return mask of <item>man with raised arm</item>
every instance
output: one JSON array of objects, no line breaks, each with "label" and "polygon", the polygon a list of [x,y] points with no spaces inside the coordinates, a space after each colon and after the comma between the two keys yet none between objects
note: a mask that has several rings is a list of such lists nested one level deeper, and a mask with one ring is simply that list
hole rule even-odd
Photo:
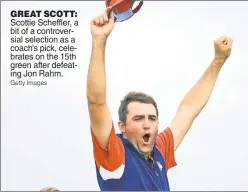
[{"label": "man with raised arm", "polygon": [[92,53],[88,71],[87,88],[88,107],[91,124],[91,130],[96,168],[98,183],[101,190],[106,191],[112,190],[117,191],[157,191],[161,190],[166,191],[170,190],[166,171],[176,165],[174,152],[178,147],[191,126],[193,122],[207,103],[212,92],[219,73],[224,63],[230,55],[232,46],[232,39],[228,37],[224,36],[214,41],[215,54],[211,64],[199,80],[185,96],[181,102],[174,118],[169,126],[160,133],[158,133],[158,110],[157,105],[153,98],[145,93],[137,92],[131,92],[127,94],[121,102],[119,109],[119,120],[118,124],[121,134],[116,134],[113,122],[106,101],[106,83],[105,60],[105,48],[107,39],[114,27],[114,17],[112,13],[109,19],[106,12],[91,21],[92,45]]}]

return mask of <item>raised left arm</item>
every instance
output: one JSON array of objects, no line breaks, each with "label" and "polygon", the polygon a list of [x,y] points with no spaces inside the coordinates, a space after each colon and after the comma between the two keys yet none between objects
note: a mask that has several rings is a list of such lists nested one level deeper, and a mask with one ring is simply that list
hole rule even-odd
[{"label": "raised left arm", "polygon": [[174,152],[178,147],[183,139],[190,128],[194,120],[200,113],[207,103],[213,91],[219,73],[223,65],[231,53],[232,43],[232,39],[228,37],[224,36],[214,41],[215,52],[215,56],[211,64],[207,69],[203,75],[187,94],[185,96],[181,102],[174,118],[169,126],[173,134],[174,140]]}]

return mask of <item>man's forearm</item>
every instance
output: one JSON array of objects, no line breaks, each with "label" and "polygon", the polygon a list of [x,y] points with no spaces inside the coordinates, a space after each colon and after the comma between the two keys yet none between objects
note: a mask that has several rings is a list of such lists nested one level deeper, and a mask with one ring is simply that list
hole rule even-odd
[{"label": "man's forearm", "polygon": [[185,107],[185,106],[190,108],[192,113],[193,117],[196,117],[201,111],[207,103],[212,93],[217,79],[220,71],[225,61],[225,60],[218,59],[214,59],[211,64],[208,68],[203,75],[195,85],[186,95],[183,99],[180,105],[181,107]]},{"label": "man's forearm", "polygon": [[102,104],[106,103],[106,84],[105,63],[105,51],[106,39],[102,39],[101,38],[97,39],[93,39],[92,42],[92,49],[91,58],[89,66],[88,76],[87,83],[87,94],[88,102],[96,104]]}]

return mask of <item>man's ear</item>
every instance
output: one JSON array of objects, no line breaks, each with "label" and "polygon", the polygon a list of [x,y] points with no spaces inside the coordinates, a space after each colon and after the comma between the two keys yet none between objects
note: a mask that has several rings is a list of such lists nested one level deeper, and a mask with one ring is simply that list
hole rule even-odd
[{"label": "man's ear", "polygon": [[125,133],[125,129],[126,131],[124,123],[121,121],[119,121],[118,124],[118,126],[121,132],[124,133]]}]

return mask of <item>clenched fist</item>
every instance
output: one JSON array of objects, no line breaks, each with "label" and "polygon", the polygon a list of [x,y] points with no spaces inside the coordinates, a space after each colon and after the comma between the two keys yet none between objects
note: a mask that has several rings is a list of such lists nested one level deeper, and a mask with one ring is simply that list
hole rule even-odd
[{"label": "clenched fist", "polygon": [[101,38],[106,39],[109,35],[114,27],[114,18],[113,11],[111,11],[110,18],[108,18],[108,13],[111,8],[112,7],[108,7],[104,13],[99,16],[95,18],[91,21],[91,32],[93,39],[97,38]]},{"label": "clenched fist", "polygon": [[231,53],[233,40],[229,37],[225,36],[223,36],[219,38],[214,41],[215,53],[215,59],[220,59],[225,61],[230,55]]}]

